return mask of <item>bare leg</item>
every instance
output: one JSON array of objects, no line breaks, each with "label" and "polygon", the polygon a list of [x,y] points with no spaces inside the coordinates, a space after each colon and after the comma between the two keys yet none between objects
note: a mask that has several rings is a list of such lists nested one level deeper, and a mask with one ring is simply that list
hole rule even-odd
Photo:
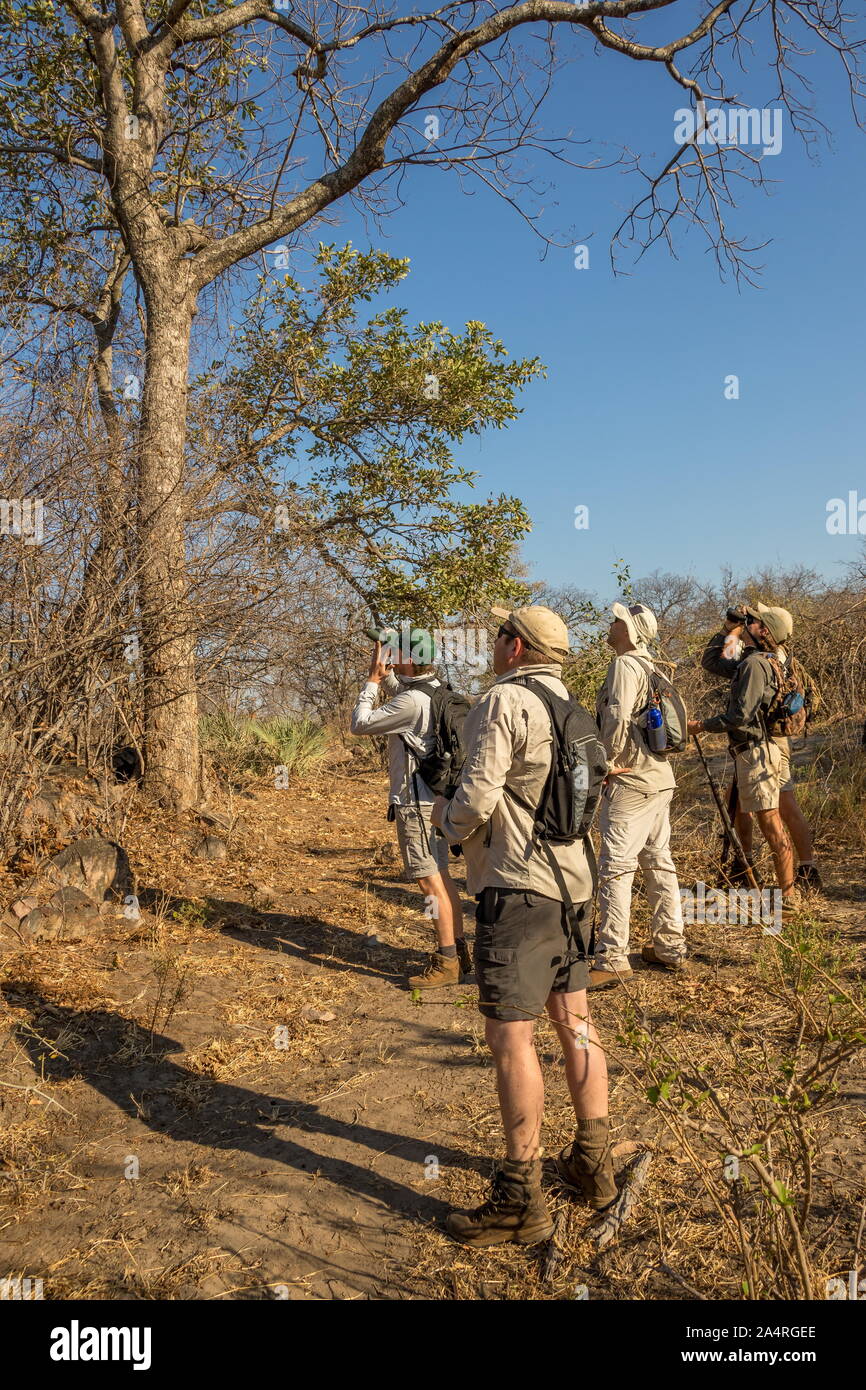
[{"label": "bare leg", "polygon": [[605,1054],[592,1021],[587,1001],[587,991],[569,993],[550,993],[545,1007],[557,1033],[564,1057],[567,1082],[577,1120],[608,1116],[608,1078]]},{"label": "bare leg", "polygon": [[443,873],[442,878],[451,904],[454,936],[456,941],[464,938],[463,907],[457,886],[448,873]]},{"label": "bare leg", "polygon": [[782,820],[793,842],[799,863],[812,863],[814,856],[813,839],[809,825],[797,801],[794,791],[782,791],[780,795],[780,811]]},{"label": "bare leg", "polygon": [[770,848],[774,862],[778,884],[784,894],[793,887],[794,880],[793,857],[791,843],[785,830],[779,809],[758,811],[755,813],[760,828]]},{"label": "bare leg", "polygon": [[417,880],[420,889],[428,900],[428,908],[432,906],[432,922],[439,946],[455,946],[454,928],[454,917],[451,898],[447,887],[446,880],[440,872]]},{"label": "bare leg", "polygon": [[544,1096],[543,1078],[533,1040],[533,1020],[511,1022],[486,1019],[486,1038],[495,1062],[498,1094],[508,1158],[524,1162],[536,1159],[539,1155]]}]

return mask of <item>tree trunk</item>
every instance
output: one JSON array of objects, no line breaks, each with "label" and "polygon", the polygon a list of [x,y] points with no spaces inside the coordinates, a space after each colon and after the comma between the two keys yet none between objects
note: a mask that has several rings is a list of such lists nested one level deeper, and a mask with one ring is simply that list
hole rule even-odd
[{"label": "tree trunk", "polygon": [[195,636],[187,589],[184,499],[185,444],[190,334],[195,307],[191,296],[183,294],[175,268],[175,284],[147,292],[147,344],[139,443],[138,516],[141,634],[145,738],[145,790],[176,810],[193,804],[199,797],[198,711],[195,678]]}]

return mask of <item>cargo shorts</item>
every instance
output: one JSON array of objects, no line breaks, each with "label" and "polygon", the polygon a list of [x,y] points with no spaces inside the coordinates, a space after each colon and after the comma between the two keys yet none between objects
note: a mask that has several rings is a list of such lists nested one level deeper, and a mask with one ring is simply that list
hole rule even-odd
[{"label": "cargo shorts", "polygon": [[590,901],[568,909],[561,901],[518,889],[490,886],[477,895],[474,958],[481,1014],[502,1021],[522,1021],[544,1015],[548,994],[577,992],[587,988],[591,946]]},{"label": "cargo shorts", "polygon": [[787,737],[773,739],[779,749],[782,759],[780,771],[780,792],[787,792],[794,791],[795,786],[791,770],[791,740]]},{"label": "cargo shorts", "polygon": [[744,812],[754,812],[778,809],[783,771],[783,753],[776,743],[765,739],[736,750],[734,760],[740,810]]},{"label": "cargo shorts", "polygon": [[449,861],[448,842],[436,833],[431,820],[432,802],[422,802],[418,805],[392,805],[398,842],[403,861],[405,878],[412,881],[447,872]]}]

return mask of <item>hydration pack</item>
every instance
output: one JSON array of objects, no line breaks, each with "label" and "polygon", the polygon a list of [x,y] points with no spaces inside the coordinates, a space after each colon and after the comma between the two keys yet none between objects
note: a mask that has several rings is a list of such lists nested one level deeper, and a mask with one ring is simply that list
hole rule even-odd
[{"label": "hydration pack", "polygon": [[435,795],[453,796],[459,782],[466,755],[463,730],[466,715],[471,707],[468,697],[455,693],[448,684],[433,685],[416,680],[410,689],[422,691],[430,696],[433,746],[429,754],[419,758],[404,740],[404,744],[417,760],[417,773]]},{"label": "hydration pack", "polygon": [[776,690],[764,717],[768,732],[771,736],[802,737],[805,732],[807,720],[810,712],[807,700],[805,673],[799,663],[791,659],[783,667],[775,655],[764,651],[763,655],[771,666]]},{"label": "hydration pack", "polygon": [[[685,703],[673,684],[667,677],[655,670],[651,663],[629,652],[628,656],[638,661],[647,674],[649,682],[649,702],[634,714],[634,721],[640,733],[642,742],[652,756],[659,758],[684,751],[688,747],[687,714]],[[651,705],[657,705],[662,716],[663,746],[657,749],[650,744],[647,725],[649,710]]]},{"label": "hydration pack", "polygon": [[507,793],[534,814],[534,838],[552,844],[567,844],[588,835],[600,798],[603,780],[607,772],[607,759],[592,716],[571,696],[565,699],[554,694],[544,683],[533,677],[516,677],[513,683],[525,686],[540,698],[550,716],[553,739],[551,764],[538,807],[531,807],[509,787]]}]

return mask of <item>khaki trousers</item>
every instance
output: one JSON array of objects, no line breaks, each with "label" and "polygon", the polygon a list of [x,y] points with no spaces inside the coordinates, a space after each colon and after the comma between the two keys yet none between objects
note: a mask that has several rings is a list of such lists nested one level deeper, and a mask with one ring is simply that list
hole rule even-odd
[{"label": "khaki trousers", "polygon": [[603,794],[600,818],[601,848],[599,863],[599,920],[595,956],[596,969],[628,970],[629,929],[632,885],[636,868],[641,868],[652,913],[652,934],[655,951],[660,959],[672,963],[684,959],[686,952],[682,908],[676,871],[670,852],[670,807],[673,789],[647,793],[621,785],[608,783]]}]

